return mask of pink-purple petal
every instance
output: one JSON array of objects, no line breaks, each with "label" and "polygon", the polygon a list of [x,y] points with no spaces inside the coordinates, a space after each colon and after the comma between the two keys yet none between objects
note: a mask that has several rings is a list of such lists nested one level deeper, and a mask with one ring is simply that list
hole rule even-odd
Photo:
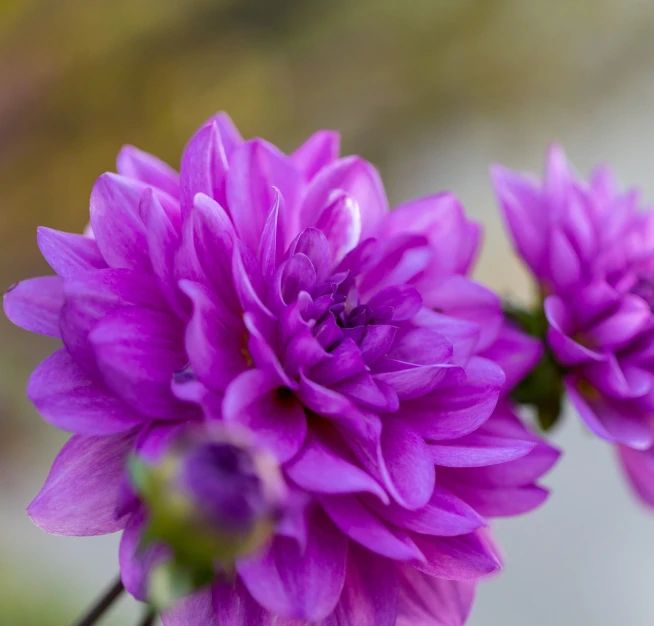
[{"label": "pink-purple petal", "polygon": [[223,417],[226,421],[243,425],[252,430],[259,441],[273,452],[281,463],[292,458],[301,448],[307,433],[307,420],[303,407],[291,396],[284,391],[279,391],[282,384],[276,375],[263,370],[251,369],[238,375],[227,388],[223,403]]},{"label": "pink-purple petal", "polygon": [[356,495],[320,495],[319,500],[325,512],[342,532],[354,541],[377,554],[395,560],[406,561],[419,560],[423,558],[420,551],[405,531],[385,522],[377,515],[364,506]]},{"label": "pink-purple petal", "polygon": [[268,610],[283,617],[301,619],[311,622],[323,620],[335,609],[344,586],[348,547],[348,540],[320,510],[313,510],[306,548],[302,551],[294,540],[277,536],[264,553],[238,563],[237,569],[245,586],[255,599]]},{"label": "pink-purple petal", "polygon": [[127,144],[121,150],[117,158],[117,172],[122,176],[135,179],[153,187],[160,189],[175,198],[179,196],[179,176],[174,169],[156,157]]},{"label": "pink-purple petal", "polygon": [[427,504],[431,497],[434,489],[435,473],[434,464],[431,458],[429,448],[419,434],[404,422],[389,417],[384,420],[381,435],[381,470],[387,489],[399,504],[410,510],[416,510]]},{"label": "pink-purple petal", "polygon": [[491,465],[511,461],[526,455],[536,446],[533,442],[475,433],[472,433],[451,441],[443,441],[428,445],[431,457],[435,464],[447,467],[474,467]]},{"label": "pink-purple petal", "polygon": [[501,564],[479,536],[475,533],[451,537],[430,537],[414,534],[413,539],[427,560],[423,562],[418,561],[413,564],[416,569],[429,575],[452,580],[471,580],[487,575],[501,568]]},{"label": "pink-purple petal", "polygon": [[304,443],[302,450],[284,467],[286,476],[300,487],[310,492],[328,494],[371,493],[385,503],[389,501],[387,495],[379,483],[361,468],[357,466],[353,460],[348,460],[351,455],[340,441],[335,437],[316,429],[311,429]]},{"label": "pink-purple petal", "polygon": [[350,545],[345,584],[339,602],[334,611],[324,622],[324,626],[360,626],[396,626],[398,595],[398,583],[395,570],[391,562],[355,545]]},{"label": "pink-purple petal", "polygon": [[337,159],[340,151],[340,136],[337,132],[326,130],[321,130],[312,135],[296,150],[291,154],[291,158],[295,165],[304,175],[307,179],[311,179],[323,168],[329,165]]},{"label": "pink-purple petal", "polygon": [[83,235],[64,232],[40,226],[37,230],[37,243],[42,254],[54,271],[63,278],[68,278],[90,270],[107,268],[107,265],[102,256],[95,240]]},{"label": "pink-purple petal", "polygon": [[407,565],[399,564],[397,568],[399,591],[397,626],[463,626],[467,620],[471,610],[475,593],[475,581],[453,581],[428,575]]},{"label": "pink-purple petal", "polygon": [[43,335],[54,337],[60,337],[60,313],[64,303],[63,280],[57,276],[35,278],[28,279],[13,286],[5,293],[3,301],[5,314],[14,324],[26,330]]},{"label": "pink-purple petal", "polygon": [[225,318],[219,305],[212,300],[211,293],[200,284],[185,280],[180,282],[180,287],[193,303],[193,314],[186,327],[185,334],[186,351],[194,372],[198,379],[212,389],[223,392],[234,378],[249,367],[249,359],[246,347],[247,334],[243,324],[233,324],[231,317]]},{"label": "pink-purple petal", "polygon": [[163,419],[178,419],[191,414],[190,409],[174,397],[171,390],[173,375],[185,368],[187,360],[184,350],[182,330],[176,319],[167,313],[135,307],[131,307],[110,312],[95,326],[89,335],[103,379],[109,388],[121,399],[135,410],[149,417]]},{"label": "pink-purple petal", "polygon": [[362,238],[369,236],[373,233],[388,211],[388,204],[384,188],[378,173],[373,166],[358,157],[349,157],[335,161],[321,170],[311,182],[307,190],[300,216],[300,225],[304,227],[314,223],[317,217],[331,200],[331,192],[336,189],[344,191],[358,204],[361,212]]},{"label": "pink-purple petal", "polygon": [[96,181],[91,195],[90,212],[90,222],[97,244],[104,259],[110,267],[149,271],[151,266],[149,258],[145,225],[139,211],[140,200],[143,193],[148,187],[142,183],[115,174],[105,173]]},{"label": "pink-purple petal", "polygon": [[75,435],[66,443],[55,460],[44,486],[29,506],[27,512],[34,523],[45,531],[55,535],[76,536],[88,536],[112,533],[124,528],[126,520],[115,520],[114,508],[126,460],[135,438],[134,432],[112,436],[96,437]]},{"label": "pink-purple petal", "polygon": [[96,381],[76,363],[66,349],[60,349],[45,360],[35,369],[30,378],[27,389],[27,395],[46,422],[62,429],[86,435],[110,435],[128,430],[143,423],[144,418],[130,408]]},{"label": "pink-purple petal", "polygon": [[163,626],[225,626],[221,623],[217,622],[213,604],[211,589],[206,586],[190,595],[180,599],[171,607],[163,611],[161,618]]}]

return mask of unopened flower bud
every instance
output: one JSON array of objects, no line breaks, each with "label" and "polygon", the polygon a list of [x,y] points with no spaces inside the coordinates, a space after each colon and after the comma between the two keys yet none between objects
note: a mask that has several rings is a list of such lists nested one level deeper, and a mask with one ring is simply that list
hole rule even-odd
[{"label": "unopened flower bud", "polygon": [[148,526],[143,539],[144,543],[164,543],[173,555],[166,574],[170,579],[170,566],[174,568],[176,577],[182,571],[187,579],[186,586],[197,586],[211,579],[217,569],[229,571],[237,558],[255,551],[271,536],[276,523],[283,514],[287,500],[287,489],[276,461],[270,454],[256,447],[247,432],[228,430],[220,426],[189,431],[177,441],[157,464],[150,465],[135,459],[132,464],[132,478],[147,512]]}]

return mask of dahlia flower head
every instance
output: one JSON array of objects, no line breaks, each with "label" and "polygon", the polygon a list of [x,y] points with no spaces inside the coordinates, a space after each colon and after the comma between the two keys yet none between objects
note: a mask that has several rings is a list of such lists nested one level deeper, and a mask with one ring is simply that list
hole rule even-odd
[{"label": "dahlia flower head", "polygon": [[561,369],[567,395],[585,423],[594,434],[618,446],[618,453],[636,491],[646,503],[654,507],[654,419],[654,319],[651,312],[654,302],[654,212],[641,209],[637,190],[620,191],[609,168],[597,167],[587,182],[577,177],[571,169],[561,148],[555,145],[549,151],[542,181],[498,167],[492,169],[493,181],[515,248],[537,280],[543,298],[542,305],[547,325],[547,343]]},{"label": "dahlia flower head", "polygon": [[539,360],[540,344],[504,322],[498,297],[466,277],[478,248],[480,232],[451,195],[441,194],[410,202],[391,211],[377,171],[360,157],[339,158],[338,135],[319,131],[289,157],[262,139],[244,141],[225,113],[204,124],[185,148],[179,174],[156,158],[129,146],[120,151],[116,174],[106,173],[96,181],[90,200],[90,227],[84,236],[39,228],[37,244],[57,275],[19,282],[5,297],[5,314],[26,330],[61,338],[64,346],[38,366],[28,383],[28,396],[48,423],[74,433],[55,461],[47,481],[27,511],[35,523],[48,532],[66,535],[95,535],[123,530],[119,556],[123,584],[137,598],[146,599],[150,555],[138,546],[148,513],[127,480],[126,459],[131,453],[154,463],[189,424],[219,420],[248,430],[277,461],[290,491],[307,502],[299,515],[282,516],[265,547],[236,561],[234,576],[217,575],[215,582],[179,603],[163,615],[164,625],[241,626],[323,624],[327,626],[461,625],[471,608],[475,581],[501,567],[487,527],[489,517],[523,514],[543,502],[547,492],[535,484],[559,453],[527,431],[514,414],[506,393]]}]

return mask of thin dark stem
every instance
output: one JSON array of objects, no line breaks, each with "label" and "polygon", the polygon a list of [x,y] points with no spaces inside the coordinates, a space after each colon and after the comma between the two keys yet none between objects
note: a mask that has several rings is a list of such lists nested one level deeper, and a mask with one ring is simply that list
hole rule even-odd
[{"label": "thin dark stem", "polygon": [[156,618],[156,614],[154,610],[149,609],[144,616],[143,621],[139,622],[139,626],[153,626]]},{"label": "thin dark stem", "polygon": [[121,594],[124,590],[123,583],[119,577],[112,586],[96,603],[82,619],[76,623],[76,626],[93,626],[97,621],[115,601]]}]

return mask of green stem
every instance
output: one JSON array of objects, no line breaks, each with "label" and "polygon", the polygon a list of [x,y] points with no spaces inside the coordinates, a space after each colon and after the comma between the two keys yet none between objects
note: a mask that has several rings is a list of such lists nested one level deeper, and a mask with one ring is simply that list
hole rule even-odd
[{"label": "green stem", "polygon": [[148,609],[145,614],[138,626],[153,626],[156,618],[156,612],[152,609]]}]

